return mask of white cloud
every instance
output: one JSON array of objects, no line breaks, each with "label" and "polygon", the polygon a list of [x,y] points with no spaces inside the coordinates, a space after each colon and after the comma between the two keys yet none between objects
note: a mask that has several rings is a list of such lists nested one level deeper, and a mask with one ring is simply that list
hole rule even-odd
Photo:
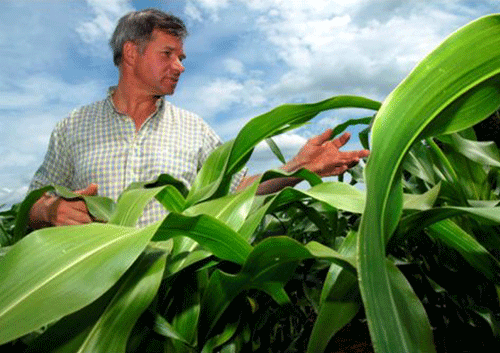
[{"label": "white cloud", "polygon": [[317,125],[328,128],[332,128],[341,123],[341,121],[339,118],[335,117],[327,117],[320,119],[317,123]]},{"label": "white cloud", "polygon": [[[211,80],[204,77],[197,77],[193,79],[183,83],[183,89],[176,94],[175,99],[176,104],[186,107],[202,116],[208,120],[212,120],[218,114],[232,110],[234,105],[237,104],[249,107],[258,107],[267,101],[263,93],[262,82],[251,79],[241,81],[239,80],[222,77],[215,78]],[[200,82],[207,82],[201,85]]]},{"label": "white cloud", "polygon": [[24,153],[14,149],[6,149],[0,148],[0,152],[3,156],[0,162],[0,168],[15,167],[26,167],[31,165],[37,161],[37,156],[33,154],[28,153]]},{"label": "white cloud", "polygon": [[3,109],[25,109],[27,108],[41,112],[53,109],[54,106],[73,106],[75,103],[80,105],[102,94],[101,84],[95,81],[90,81],[72,84],[66,82],[59,78],[47,74],[41,73],[17,80],[15,83],[9,79],[5,79],[4,84],[4,88],[0,87],[0,104]]},{"label": "white cloud", "polygon": [[79,48],[80,52],[84,50],[86,55],[91,55],[95,57],[106,58],[110,58],[110,50],[108,44],[118,20],[127,13],[134,10],[130,0],[112,0],[108,1],[92,0],[86,0],[93,13],[94,17],[92,20],[80,21],[75,30],[83,42],[88,45],[84,48]]},{"label": "white cloud", "polygon": [[2,122],[0,132],[0,152],[2,156],[0,163],[0,186],[13,190],[0,196],[0,202],[9,203],[16,202],[24,197],[30,180],[42,160],[46,150],[51,132],[56,122],[67,116],[72,109],[95,100],[102,95],[104,88],[100,82],[90,81],[79,83],[69,83],[50,75],[40,74],[23,79],[19,79],[14,85],[6,79],[0,79],[0,104],[2,108],[0,118]]},{"label": "white cloud", "polygon": [[118,19],[126,13],[134,10],[129,0],[110,0],[106,1],[94,0],[87,0],[87,4],[91,7],[96,16],[93,20],[80,23],[80,25],[75,29],[85,43],[92,43],[100,41],[107,41],[111,36]]},{"label": "white cloud", "polygon": [[202,13],[192,2],[188,1],[187,3],[184,11],[187,17],[193,20],[201,22],[203,19]]},{"label": "white cloud", "polygon": [[[102,98],[108,85],[116,83],[115,69],[111,63],[107,42],[118,18],[136,6],[159,6],[168,11],[184,8],[191,34],[186,41],[189,66],[173,99],[174,104],[194,111],[207,119],[224,139],[232,138],[250,118],[285,102],[314,102],[336,94],[357,94],[382,100],[420,59],[455,29],[482,15],[500,11],[498,1],[472,2],[459,0],[424,1],[392,0],[312,0],[306,1],[284,0],[192,0],[154,4],[121,0],[76,2],[54,1],[20,1],[0,2],[3,19],[0,23],[0,52],[3,68],[0,78],[0,148],[6,152],[0,172],[0,187],[22,191],[44,154],[50,133],[55,123],[76,107]],[[341,111],[335,112],[335,117],[318,117],[307,126],[275,140],[291,156],[306,139],[349,118],[365,116],[353,114],[350,109],[348,114]],[[280,164],[269,150],[258,147],[253,160],[264,169]],[[27,165],[35,157],[37,161]]]},{"label": "white cloud", "polygon": [[[250,175],[266,172],[266,170],[275,169],[279,167],[281,163],[273,153],[266,142],[262,140],[255,148],[248,165]],[[274,142],[277,144],[280,150],[287,161],[294,157],[300,149],[308,140],[304,137],[294,133],[286,133],[284,134],[273,137]]]},{"label": "white cloud", "polygon": [[[13,189],[9,188],[4,188],[0,189],[0,206],[4,205],[10,205],[19,202],[25,197],[28,190],[28,185],[24,184],[19,185],[15,185]],[[7,207],[3,208],[0,208],[1,211],[8,209]],[[1,178],[1,173],[0,176]]]},{"label": "white cloud", "polygon": [[251,47],[241,48],[239,60],[246,67],[252,67],[252,62],[272,66],[277,58],[285,69],[277,79],[268,83],[264,91],[266,96],[279,97],[286,101],[320,99],[337,94],[356,94],[382,99],[402,80],[417,63],[451,32],[480,14],[464,1],[411,2],[407,1],[363,1],[359,0],[345,1],[316,0],[306,1],[262,0],[225,2],[220,6],[213,5],[210,1],[190,1],[194,6],[214,12],[221,18],[253,18],[254,28],[248,28],[249,33],[257,33],[266,41],[253,43]]},{"label": "white cloud", "polygon": [[185,9],[185,13],[190,19],[198,21],[203,21],[203,12],[208,13],[210,18],[214,22],[218,22],[220,19],[218,14],[219,10],[227,8],[229,1],[227,0],[194,0],[192,1],[188,0]]},{"label": "white cloud", "polygon": [[[274,141],[282,151],[284,155],[290,155],[291,153],[295,154],[307,141],[307,139],[297,134],[291,133],[286,133],[273,137]],[[255,152],[267,151],[266,152],[270,151],[268,144],[264,141],[256,145]]]},{"label": "white cloud", "polygon": [[232,58],[226,58],[223,63],[227,72],[237,75],[242,75],[244,72],[244,64],[239,60]]}]

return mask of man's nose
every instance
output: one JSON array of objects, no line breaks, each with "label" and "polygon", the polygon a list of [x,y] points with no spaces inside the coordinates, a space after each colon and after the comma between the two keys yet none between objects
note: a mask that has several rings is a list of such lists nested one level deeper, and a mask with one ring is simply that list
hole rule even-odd
[{"label": "man's nose", "polygon": [[179,58],[178,57],[174,64],[174,68],[180,72],[178,73],[183,73],[185,71],[185,67],[184,66]]}]

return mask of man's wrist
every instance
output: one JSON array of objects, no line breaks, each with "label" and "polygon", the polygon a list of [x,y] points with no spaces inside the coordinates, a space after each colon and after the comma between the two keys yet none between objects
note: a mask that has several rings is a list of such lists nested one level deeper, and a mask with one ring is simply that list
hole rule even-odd
[{"label": "man's wrist", "polygon": [[294,158],[279,168],[282,170],[286,172],[294,172],[302,168],[302,165]]}]

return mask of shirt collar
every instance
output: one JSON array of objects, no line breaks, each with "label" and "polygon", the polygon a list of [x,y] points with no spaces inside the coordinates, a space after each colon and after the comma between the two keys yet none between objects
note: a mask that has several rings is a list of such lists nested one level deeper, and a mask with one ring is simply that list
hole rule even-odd
[{"label": "shirt collar", "polygon": [[[119,116],[123,116],[123,114],[118,111],[115,106],[112,97],[113,92],[116,90],[117,86],[112,86],[108,88],[107,99],[111,107],[115,113]],[[164,97],[160,97],[156,102],[156,109],[154,113],[153,112],[152,117],[154,117],[159,115],[158,113],[162,112],[165,105],[165,101]]]}]

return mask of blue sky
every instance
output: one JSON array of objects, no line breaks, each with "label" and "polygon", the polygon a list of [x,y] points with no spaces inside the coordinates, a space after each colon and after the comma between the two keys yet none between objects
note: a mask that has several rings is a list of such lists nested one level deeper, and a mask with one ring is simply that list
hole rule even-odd
[{"label": "blue sky", "polygon": [[[234,138],[241,127],[250,119],[280,104],[292,102],[313,102],[336,95],[351,94],[383,100],[417,63],[449,34],[469,22],[482,16],[500,11],[500,1],[486,1],[312,0],[304,1],[282,0],[218,0],[156,1],[97,0],[63,1],[5,1],[0,1],[0,154],[0,204],[20,201],[24,196],[31,177],[43,159],[52,128],[74,108],[104,98],[108,87],[117,83],[117,71],[113,64],[107,42],[118,19],[131,10],[155,7],[171,12],[185,20],[190,33],[185,42],[186,69],[174,95],[168,98],[173,103],[199,114],[226,140]],[[340,110],[321,114],[308,125],[275,139],[287,157],[291,157],[308,138],[351,117],[364,117],[368,112]],[[259,172],[280,164],[264,146],[258,146],[249,165],[251,172]],[[354,138],[348,145],[348,149],[360,148]]]}]

